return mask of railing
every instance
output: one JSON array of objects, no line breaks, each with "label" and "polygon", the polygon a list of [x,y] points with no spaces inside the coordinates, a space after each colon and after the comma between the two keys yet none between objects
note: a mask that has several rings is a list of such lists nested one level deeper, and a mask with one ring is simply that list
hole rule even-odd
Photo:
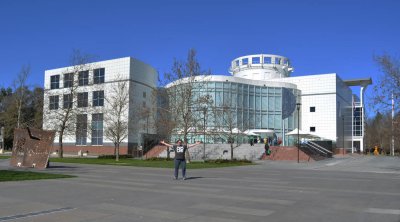
[{"label": "railing", "polygon": [[332,157],[333,152],[329,150],[312,141],[308,141],[304,144],[302,144],[303,151],[307,152],[303,149],[306,149],[312,153],[312,154],[317,155],[323,156],[326,157]]}]

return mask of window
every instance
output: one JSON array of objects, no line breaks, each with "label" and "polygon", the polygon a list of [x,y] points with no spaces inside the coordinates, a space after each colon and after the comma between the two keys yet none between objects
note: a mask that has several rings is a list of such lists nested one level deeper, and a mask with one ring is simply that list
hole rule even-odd
[{"label": "window", "polygon": [[146,108],[146,102],[144,100],[142,104],[143,108]]},{"label": "window", "polygon": [[86,145],[87,143],[87,114],[79,114],[77,115],[76,128],[76,145]]},{"label": "window", "polygon": [[60,75],[56,75],[49,77],[51,78],[50,81],[51,85],[51,89],[59,89],[59,85]]},{"label": "window", "polygon": [[316,127],[310,127],[310,132],[315,132],[316,131]]},{"label": "window", "polygon": [[73,98],[72,94],[64,94],[63,97],[63,107],[64,109],[68,109],[73,107]]},{"label": "window", "polygon": [[78,78],[79,82],[79,86],[84,86],[89,84],[89,71],[83,71],[79,72]]},{"label": "window", "polygon": [[77,106],[80,107],[87,107],[88,105],[88,93],[86,92],[82,93],[78,93],[78,99],[77,103],[78,102]]},{"label": "window", "polygon": [[92,140],[91,144],[94,145],[102,145],[103,143],[103,114],[101,113],[95,113],[97,114],[92,114]]},{"label": "window", "polygon": [[264,57],[264,64],[271,64],[271,57]]},{"label": "window", "polygon": [[240,66],[240,60],[236,60],[235,62],[236,66]]},{"label": "window", "polygon": [[146,98],[146,92],[143,92],[143,98]]},{"label": "window", "polygon": [[242,65],[244,65],[248,64],[248,58],[244,58],[243,60],[242,58]]},{"label": "window", "polygon": [[98,69],[94,69],[93,78],[93,83],[95,84],[99,84],[104,83],[105,75],[105,68],[100,68]]},{"label": "window", "polygon": [[252,57],[252,64],[260,64],[260,57]]},{"label": "window", "polygon": [[310,112],[315,112],[316,111],[315,107],[310,107]]},{"label": "window", "polygon": [[55,96],[50,96],[49,99],[50,100],[49,103],[49,108],[50,110],[54,110],[59,108],[59,96],[57,95]]},{"label": "window", "polygon": [[281,64],[281,58],[277,58],[276,56],[275,60],[275,64]]},{"label": "window", "polygon": [[93,94],[93,106],[104,106],[104,91],[94,91]]},{"label": "window", "polygon": [[64,88],[68,88],[73,86],[73,73],[66,73],[68,74],[64,74],[64,85],[63,83]]}]

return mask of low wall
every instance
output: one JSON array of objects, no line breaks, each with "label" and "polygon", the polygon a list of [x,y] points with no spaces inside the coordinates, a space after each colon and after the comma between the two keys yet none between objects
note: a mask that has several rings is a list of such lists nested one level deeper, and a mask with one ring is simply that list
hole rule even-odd
[{"label": "low wall", "polygon": [[299,156],[299,162],[304,162],[315,161],[314,159],[305,153],[301,150],[299,150],[299,154],[297,147],[293,146],[288,147],[280,146],[272,146],[270,147],[271,153],[269,156],[263,155],[262,159],[266,160],[283,161],[283,160],[288,161],[297,161]]}]

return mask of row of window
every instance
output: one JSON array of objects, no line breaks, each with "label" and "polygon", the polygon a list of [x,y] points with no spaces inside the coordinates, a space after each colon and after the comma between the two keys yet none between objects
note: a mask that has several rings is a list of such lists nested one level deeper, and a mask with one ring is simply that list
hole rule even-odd
[{"label": "row of window", "polygon": [[[94,113],[96,114],[92,114],[91,133],[91,145],[103,145],[103,114],[101,113]],[[81,115],[77,115],[76,130],[76,145],[87,145],[87,130],[88,126],[87,121],[87,114],[79,114]]]},{"label": "row of window", "polygon": [[[104,106],[104,91],[93,91],[92,102],[92,103],[94,107],[99,106]],[[88,107],[88,92],[77,93],[77,107],[80,108],[84,107]],[[63,109],[68,109],[73,107],[73,98],[72,94],[64,94],[63,97]],[[55,110],[59,108],[59,95],[55,95],[53,96],[49,96],[49,109],[51,110]]]},{"label": "row of window", "polygon": [[[251,57],[251,64],[259,64],[263,63],[264,64],[273,64],[284,65],[288,65],[288,59],[283,59],[278,57],[274,57],[274,60],[272,60],[272,57]],[[235,66],[237,67],[241,65],[245,65],[249,64],[249,58],[243,58],[240,60],[235,60]],[[263,61],[261,60],[262,58],[263,60]]]},{"label": "row of window", "polygon": [[[93,69],[93,84],[99,84],[104,83],[105,75],[105,68],[101,68],[97,69]],[[87,69],[86,71],[82,71],[78,73],[78,86],[84,86],[89,85],[89,72]],[[67,74],[63,74],[63,87],[65,88],[69,88],[73,86],[74,84],[74,73],[65,73]],[[50,76],[50,88],[53,89],[59,89],[60,87],[60,75],[52,75],[54,76]]]}]

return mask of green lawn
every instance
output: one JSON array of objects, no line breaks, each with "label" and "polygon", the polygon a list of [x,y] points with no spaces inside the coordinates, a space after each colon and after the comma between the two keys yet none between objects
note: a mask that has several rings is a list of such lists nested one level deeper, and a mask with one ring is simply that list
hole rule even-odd
[{"label": "green lawn", "polygon": [[[148,160],[126,159],[120,159],[118,162],[113,159],[107,159],[85,158],[51,158],[50,162],[76,163],[81,164],[89,164],[112,165],[129,166],[144,167],[167,168],[173,168],[174,164],[173,160]],[[226,167],[249,165],[254,164],[250,162],[243,162],[237,161],[235,162],[224,162],[220,163],[214,162],[194,162],[187,164],[187,168],[190,169],[215,168]]]},{"label": "green lawn", "polygon": [[9,156],[0,155],[0,159],[9,159],[11,157]]},{"label": "green lawn", "polygon": [[76,176],[57,174],[53,174],[37,172],[24,171],[4,170],[0,170],[0,182],[9,181],[33,180],[48,179],[68,178],[74,177]]}]

